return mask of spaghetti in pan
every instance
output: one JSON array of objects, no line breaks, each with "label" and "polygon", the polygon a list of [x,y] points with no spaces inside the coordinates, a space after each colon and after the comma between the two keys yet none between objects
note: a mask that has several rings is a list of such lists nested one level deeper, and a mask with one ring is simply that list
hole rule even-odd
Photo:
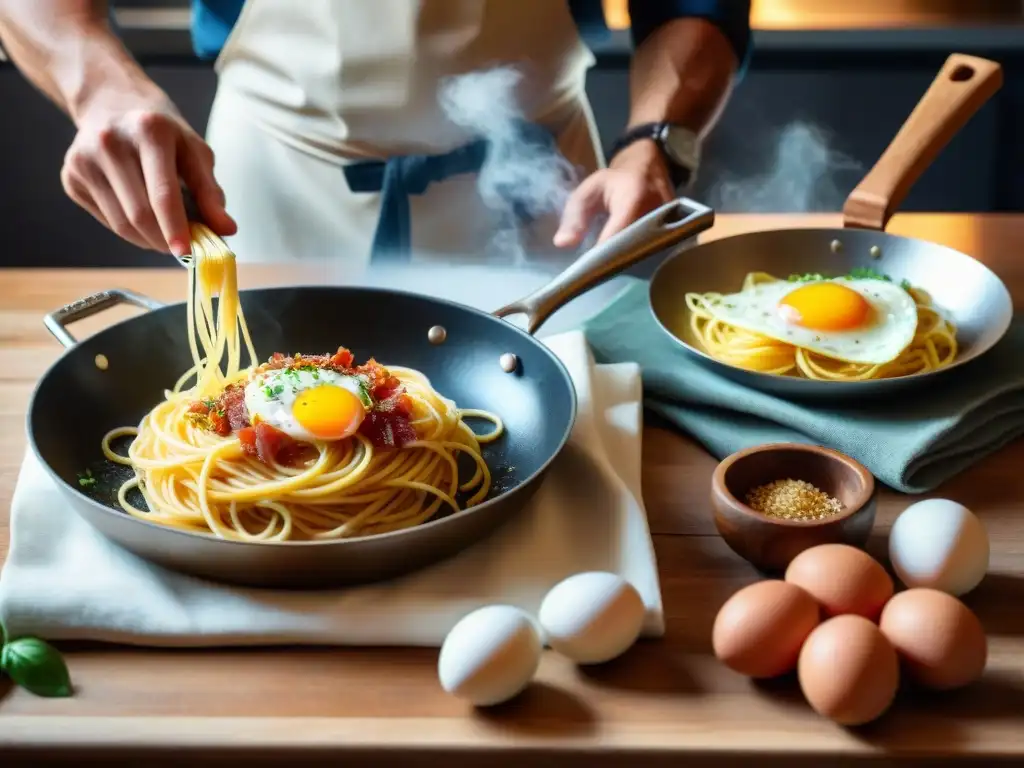
[{"label": "spaghetti in pan", "polygon": [[907,283],[895,284],[888,276],[870,269],[855,269],[851,274],[829,279],[821,274],[794,275],[784,280],[763,272],[749,272],[737,294],[689,293],[686,297],[691,332],[700,346],[715,360],[743,369],[763,373],[827,381],[860,381],[908,376],[938,370],[952,364],[958,355],[957,328],[931,300],[926,292]]},{"label": "spaghetti in pan", "polygon": [[[345,347],[329,354],[278,354],[259,364],[240,303],[234,254],[202,224],[192,224],[193,264],[189,269],[188,338],[194,363],[137,426],[115,429],[104,436],[102,450],[109,460],[132,467],[135,475],[120,487],[117,499],[128,514],[169,527],[212,534],[225,539],[272,542],[345,538],[378,534],[419,525],[446,507],[456,510],[482,502],[491,490],[491,475],[480,445],[499,439],[505,429],[499,416],[488,411],[462,409],[434,389],[421,371],[369,361],[358,364]],[[466,419],[481,419],[492,424],[486,434],[476,434]],[[133,436],[125,456],[113,449],[117,439]],[[137,487],[149,509],[137,508],[128,496]]]}]

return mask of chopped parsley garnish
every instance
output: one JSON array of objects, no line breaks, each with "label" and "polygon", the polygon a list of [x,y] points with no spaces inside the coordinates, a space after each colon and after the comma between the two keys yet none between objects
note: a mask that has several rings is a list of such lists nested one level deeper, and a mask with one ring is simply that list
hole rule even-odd
[{"label": "chopped parsley garnish", "polygon": [[871,279],[880,280],[888,282],[892,282],[892,278],[869,267],[856,267],[850,270],[848,277],[855,279]]},{"label": "chopped parsley garnish", "polygon": [[298,378],[300,372],[306,372],[311,374],[313,379],[319,379],[320,368],[310,364],[306,364],[286,369],[284,374],[294,379]]},{"label": "chopped parsley garnish", "polygon": [[86,469],[85,473],[79,475],[78,482],[81,487],[90,487],[96,484],[97,480],[93,475],[91,469]]},{"label": "chopped parsley garnish", "polygon": [[264,393],[267,398],[272,398],[279,395],[283,393],[284,389],[284,384],[278,384],[273,387],[269,386],[269,385],[264,388]]},{"label": "chopped parsley garnish", "polygon": [[[893,282],[891,277],[870,267],[853,267],[848,274],[838,277],[850,279],[877,280],[887,282]],[[807,273],[803,274],[791,274],[788,278],[788,282],[807,282],[827,280],[830,278],[820,273]],[[905,279],[900,281],[900,287],[907,291],[911,291],[912,285],[908,280]]]},{"label": "chopped parsley garnish", "polygon": [[787,280],[791,282],[807,282],[827,279],[825,276],[819,273],[807,273],[803,274],[791,274]]}]

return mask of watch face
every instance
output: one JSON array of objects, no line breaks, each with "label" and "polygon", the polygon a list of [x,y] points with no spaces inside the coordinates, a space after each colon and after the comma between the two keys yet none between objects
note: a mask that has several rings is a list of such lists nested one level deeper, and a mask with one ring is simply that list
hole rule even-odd
[{"label": "watch face", "polygon": [[662,144],[665,150],[675,162],[692,170],[699,164],[699,151],[696,136],[691,132],[682,128],[670,126],[666,126],[661,137]]}]

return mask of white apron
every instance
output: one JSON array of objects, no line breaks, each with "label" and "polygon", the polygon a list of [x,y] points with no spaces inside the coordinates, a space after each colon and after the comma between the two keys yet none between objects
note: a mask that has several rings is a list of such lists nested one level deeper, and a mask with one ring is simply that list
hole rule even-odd
[{"label": "white apron", "polygon": [[[446,78],[513,64],[523,74],[515,96],[525,118],[547,129],[555,137],[559,150],[583,177],[601,164],[595,127],[585,93],[585,76],[593,57],[581,40],[565,0],[248,0],[217,62],[219,86],[208,127],[208,139],[216,155],[216,176],[225,189],[228,209],[240,226],[230,243],[241,261],[341,259],[366,263],[381,207],[379,192],[351,192],[342,167],[356,161],[412,154],[436,154],[450,151],[478,138],[447,118],[437,96]],[[558,258],[550,243],[558,218],[551,213],[511,233],[477,191],[477,174],[462,174],[430,185],[423,194],[409,197],[413,261],[441,259],[458,263],[507,263],[517,249],[500,247],[517,238],[531,256]]]}]

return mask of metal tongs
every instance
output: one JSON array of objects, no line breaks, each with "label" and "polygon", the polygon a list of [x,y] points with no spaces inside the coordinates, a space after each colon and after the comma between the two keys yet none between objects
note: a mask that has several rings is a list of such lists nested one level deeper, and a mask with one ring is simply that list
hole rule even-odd
[{"label": "metal tongs", "polygon": [[[202,223],[203,221],[197,202],[189,189],[182,182],[180,185],[187,220],[190,222]],[[194,260],[192,253],[181,256],[174,255],[174,259],[182,266],[189,269],[192,265]]]}]

